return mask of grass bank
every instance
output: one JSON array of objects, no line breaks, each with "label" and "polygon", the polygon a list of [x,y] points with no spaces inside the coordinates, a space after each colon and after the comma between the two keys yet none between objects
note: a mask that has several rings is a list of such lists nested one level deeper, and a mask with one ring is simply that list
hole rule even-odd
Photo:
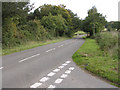
[{"label": "grass bank", "polygon": [[82,68],[83,68],[95,74],[96,75],[97,75],[106,79],[107,80],[108,80],[114,84],[118,86],[118,61],[117,59],[113,59],[111,56],[107,55],[104,54],[104,51],[101,50],[99,46],[94,39],[86,39],[85,43],[77,50],[72,57],[75,63]]},{"label": "grass bank", "polygon": [[2,55],[7,55],[12,53],[21,51],[33,48],[45,45],[54,43],[62,41],[69,39],[70,38],[62,37],[58,37],[60,38],[56,38],[52,40],[40,41],[30,41],[21,45],[16,46],[11,48],[2,49]]}]

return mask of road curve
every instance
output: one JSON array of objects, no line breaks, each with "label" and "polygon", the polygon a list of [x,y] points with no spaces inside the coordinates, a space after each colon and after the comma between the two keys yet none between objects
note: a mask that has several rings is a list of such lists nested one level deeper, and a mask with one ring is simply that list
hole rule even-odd
[{"label": "road curve", "polygon": [[116,88],[116,87],[109,84],[87,73],[82,70],[78,67],[76,65],[72,60],[72,56],[75,52],[85,41],[84,39],[78,38],[76,39],[71,39],[56,43],[42,46],[35,48],[26,50],[8,55],[2,57],[3,61],[3,66],[1,67],[2,73],[2,87],[5,88]]}]

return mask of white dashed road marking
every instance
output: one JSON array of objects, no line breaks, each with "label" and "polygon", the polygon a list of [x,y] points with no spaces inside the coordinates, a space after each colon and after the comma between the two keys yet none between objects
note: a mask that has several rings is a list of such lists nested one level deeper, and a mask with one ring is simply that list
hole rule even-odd
[{"label": "white dashed road marking", "polygon": [[63,44],[59,46],[57,47],[61,47],[65,45]]},{"label": "white dashed road marking", "polygon": [[61,78],[66,78],[68,75],[67,74],[63,74],[62,73]]},{"label": "white dashed road marking", "polygon": [[0,70],[4,69],[2,68],[4,67],[0,67]]},{"label": "white dashed road marking", "polygon": [[70,74],[72,72],[70,70],[66,70],[65,72],[66,74]]},{"label": "white dashed road marking", "polygon": [[70,63],[72,61],[67,61],[64,63]]},{"label": "white dashed road marking", "polygon": [[58,84],[62,82],[64,80],[62,79],[58,79],[54,82]]},{"label": "white dashed road marking", "polygon": [[44,82],[50,79],[47,77],[42,77],[44,78],[40,79],[40,82]]},{"label": "white dashed road marking", "polygon": [[48,52],[52,50],[53,49],[50,49],[45,52]]},{"label": "white dashed road marking", "polygon": [[49,52],[56,49],[57,48],[52,48],[54,49],[50,49],[45,52]]},{"label": "white dashed road marking", "polygon": [[[72,61],[66,61],[66,62],[57,68],[55,69],[51,72],[47,74],[47,77],[44,77],[39,80],[40,82],[39,84],[38,82],[30,86],[30,88],[38,88],[41,84],[42,86],[42,83],[46,82],[48,80],[58,72]],[[66,72],[59,77],[61,78],[56,79],[54,83],[59,84],[67,77],[68,77],[68,73],[69,75],[72,71],[72,70],[76,69],[74,67],[70,67],[65,71]],[[51,85],[48,86],[48,88],[56,88],[56,86],[51,84]],[[55,48],[54,48],[50,50],[55,50]],[[2,68],[3,67],[0,68],[1,70]]]},{"label": "white dashed road marking", "polygon": [[43,84],[41,83],[36,83],[32,85],[31,84],[30,88],[36,88],[40,86],[41,85]]},{"label": "white dashed road marking", "polygon": [[52,72],[51,72],[46,76],[50,76],[51,77],[52,76],[56,74]]},{"label": "white dashed road marking", "polygon": [[22,62],[32,58],[40,55],[41,54],[37,54],[32,56],[19,61],[20,62]]},{"label": "white dashed road marking", "polygon": [[68,64],[65,63],[61,65],[65,66]]},{"label": "white dashed road marking", "polygon": [[53,50],[57,49],[55,48],[51,49]]},{"label": "white dashed road marking", "polygon": [[51,85],[47,88],[55,88],[57,86],[53,85]]},{"label": "white dashed road marking", "polygon": [[64,66],[60,66],[57,68],[61,69],[65,67]]},{"label": "white dashed road marking", "polygon": [[69,70],[74,70],[74,67],[70,67]]},{"label": "white dashed road marking", "polygon": [[57,72],[61,70],[59,69],[54,69],[53,72]]}]

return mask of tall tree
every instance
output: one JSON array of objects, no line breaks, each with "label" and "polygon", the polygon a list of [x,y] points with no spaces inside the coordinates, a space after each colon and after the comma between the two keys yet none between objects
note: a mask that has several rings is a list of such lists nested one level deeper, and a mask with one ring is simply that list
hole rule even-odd
[{"label": "tall tree", "polygon": [[104,25],[105,27],[107,20],[106,22],[105,16],[104,16],[101,14],[97,12],[97,8],[94,6],[95,7],[91,7],[93,8],[88,11],[88,15],[83,22],[83,30],[86,32],[90,32],[90,36],[94,36],[96,32],[97,33],[100,32],[103,28],[104,30]]}]

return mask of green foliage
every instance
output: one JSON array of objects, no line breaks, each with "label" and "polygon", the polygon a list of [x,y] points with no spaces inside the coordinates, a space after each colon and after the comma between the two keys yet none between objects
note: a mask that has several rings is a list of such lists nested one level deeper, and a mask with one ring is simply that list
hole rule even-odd
[{"label": "green foliage", "polygon": [[117,32],[120,28],[120,22],[118,21],[114,22],[116,21],[110,21],[112,22],[108,22],[105,26],[108,30],[109,31],[116,31],[117,29]]},{"label": "green foliage", "polygon": [[101,49],[104,50],[105,53],[110,55],[117,59],[118,57],[118,32],[116,31],[117,32],[113,31],[115,32],[112,31],[110,32],[102,32],[96,35],[96,40]]},{"label": "green foliage", "polygon": [[60,36],[64,36],[66,34],[64,33],[68,31],[67,30],[66,21],[61,15],[53,16],[51,14],[48,16],[44,16],[41,21],[42,25],[46,28],[50,30],[48,31],[54,34],[52,35],[56,37]]},{"label": "green foliage", "polygon": [[[4,3],[3,4],[2,12],[3,20],[3,38],[2,36],[3,42],[3,48],[11,48],[15,46],[20,45],[32,40],[33,41],[43,41],[47,39],[52,39],[55,37],[64,37],[62,36],[72,37],[74,32],[72,28],[73,27],[72,24],[73,23],[72,20],[74,17],[74,13],[71,12],[66,9],[64,5],[54,6],[56,5],[45,5],[41,6],[38,8],[32,13],[28,13],[33,7],[33,6],[23,2],[22,3],[16,2],[6,2]],[[75,19],[74,24],[75,22],[79,21],[77,17],[77,21]]]},{"label": "green foliage", "polygon": [[82,31],[78,31],[74,34],[80,34],[81,35],[86,34],[86,33]]},{"label": "green foliage", "polygon": [[57,38],[52,38],[52,40],[42,41],[34,41],[36,40],[32,41],[33,40],[29,41],[25,42],[27,43],[23,43],[19,45],[9,48],[2,49],[2,55],[6,55],[17,52],[29,49],[41,46],[54,43],[66,40],[66,39],[70,39],[66,37],[59,37]]},{"label": "green foliage", "polygon": [[84,21],[83,19],[82,26],[83,26],[82,29],[83,30],[86,32],[90,32],[90,36],[95,36],[95,33],[98,33],[103,30],[105,25],[106,25],[106,21],[104,16],[102,14],[98,13],[96,7],[94,7],[88,11],[88,15],[85,19]]},{"label": "green foliage", "polygon": [[99,46],[94,39],[86,39],[85,43],[79,48],[77,52],[76,51],[72,57],[75,63],[80,66],[80,67],[90,71],[91,72],[108,80],[116,84],[119,84],[118,79],[118,61],[117,59],[113,59],[111,56],[105,55],[103,51],[102,52]]}]

